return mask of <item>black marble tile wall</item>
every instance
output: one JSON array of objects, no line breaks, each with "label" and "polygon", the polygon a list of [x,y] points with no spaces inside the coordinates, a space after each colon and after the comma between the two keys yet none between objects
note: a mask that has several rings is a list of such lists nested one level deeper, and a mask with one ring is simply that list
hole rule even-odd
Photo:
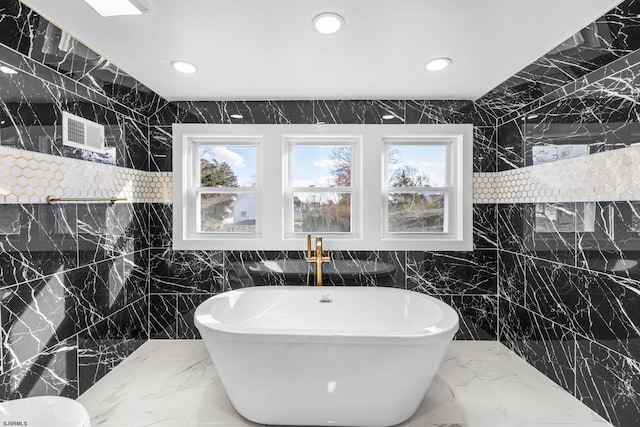
[{"label": "black marble tile wall", "polygon": [[[640,201],[625,200],[624,185],[637,170],[635,162],[627,169],[627,165],[603,164],[603,170],[616,170],[621,185],[613,191],[618,192],[621,200],[580,201],[559,203],[537,199],[537,203],[499,204],[496,209],[498,251],[499,339],[506,345],[617,427],[635,426],[639,423],[640,385],[637,379],[640,372],[639,330],[640,316]],[[586,74],[603,61],[608,61],[635,49],[640,41],[637,25],[638,2],[624,0],[616,10],[588,28],[584,35],[617,25],[617,34],[610,33],[612,43],[604,42],[599,49],[577,49],[593,55],[576,67],[574,62],[568,78],[575,81],[563,87],[567,80],[561,77],[555,84],[553,68],[563,68],[554,60],[561,57],[569,50],[559,50],[534,65],[546,63],[550,65],[532,83],[530,71],[517,77],[523,86],[511,94],[517,99],[511,106],[505,99],[516,80],[510,81],[479,102],[506,101],[505,117],[497,113],[497,170],[502,171],[595,154],[637,144],[640,133],[637,80],[640,73],[640,54],[635,52],[591,74]],[[596,180],[593,184],[594,191],[603,191]],[[588,175],[574,179],[592,179]]]},{"label": "black marble tile wall", "polygon": [[[172,123],[248,124],[312,124],[316,123],[335,124],[451,124],[472,123],[484,128],[495,129],[495,118],[488,113],[478,109],[472,101],[450,100],[364,100],[360,101],[320,100],[301,100],[299,101],[193,101],[171,102],[150,117],[150,124],[161,129],[165,127],[169,128]],[[490,141],[495,138],[485,129],[484,138]],[[240,114],[242,118],[232,117]],[[382,116],[394,116],[386,119]]]},{"label": "black marble tile wall", "polygon": [[[497,136],[494,117],[477,109],[471,101],[414,101],[382,100],[369,101],[171,102],[151,118],[150,146],[158,149],[151,154],[151,169],[161,171],[171,170],[171,123],[220,123],[301,124],[310,123],[343,124],[417,124],[474,123],[474,172],[496,172]],[[497,339],[497,296],[496,273],[498,247],[495,205],[475,205],[474,210],[474,252],[444,253],[392,251],[332,252],[332,258],[341,261],[355,260],[382,263],[391,267],[394,273],[374,276],[363,274],[355,276],[325,275],[325,283],[337,286],[389,286],[415,289],[445,300],[454,306],[465,319],[458,339]],[[235,251],[175,251],[171,249],[172,209],[170,205],[152,204],[150,208],[151,276],[151,337],[189,338],[200,337],[192,324],[193,310],[202,299],[225,290],[250,286],[306,284],[306,264],[302,261],[298,276],[286,277],[257,271],[263,261],[299,261],[305,259],[302,251],[271,252]],[[439,280],[442,288],[418,285]],[[386,115],[392,115],[393,119],[382,119]],[[231,117],[240,114],[242,119]]]},{"label": "black marble tile wall", "polygon": [[[167,172],[172,170],[171,123],[269,124],[356,123],[474,123],[474,172],[497,172],[627,146],[638,142],[638,64],[640,60],[639,0],[625,0],[601,18],[475,102],[462,100],[262,101],[167,102],[73,39],[73,52],[62,51],[56,40],[68,36],[16,0],[0,0],[0,62],[21,72],[0,78],[0,145],[136,169]],[[333,285],[390,286],[413,289],[443,299],[461,313],[459,339],[497,339],[619,427],[639,424],[639,319],[640,269],[638,201],[559,203],[542,200],[538,203],[474,205],[474,250],[470,252],[341,252],[333,254],[343,260],[359,259],[386,263],[394,270],[383,278],[334,276],[329,279]],[[42,394],[58,394],[74,397],[83,392],[149,337],[188,339],[199,337],[192,320],[195,307],[210,296],[228,289],[267,284],[298,284],[306,273],[288,279],[255,271],[262,261],[295,261],[303,258],[303,252],[172,251],[172,206],[164,204],[86,205],[20,205],[0,205],[0,316],[2,324],[0,399]],[[109,153],[99,156],[62,146],[60,120],[63,109],[105,125]]]},{"label": "black marble tile wall", "polygon": [[616,7],[571,37],[476,101],[479,109],[490,110],[496,118],[515,113],[522,115],[521,110],[529,104],[602,67],[631,53],[640,48],[640,21],[638,17],[640,6],[639,0],[624,0]]},{"label": "black marble tile wall", "polygon": [[[427,124],[451,124],[472,123],[481,124],[482,122],[475,110],[474,102],[466,101],[406,101],[406,115],[405,119],[406,123]],[[489,126],[496,123],[492,123],[487,125]]]},{"label": "black marble tile wall", "polygon": [[[22,64],[16,60],[30,61],[22,57],[15,58],[17,54],[8,52],[7,48],[0,45],[0,62],[21,72],[14,74],[0,74],[0,145],[20,149],[141,170],[149,170],[149,144],[147,119],[143,117],[132,117],[117,110],[101,95],[96,95],[86,89],[83,94],[74,91],[75,87],[67,82],[54,82],[19,68]],[[63,110],[104,126],[105,136],[105,153],[96,153],[63,145],[62,122]],[[132,113],[128,109],[124,113]]]},{"label": "black marble tile wall", "polygon": [[2,285],[7,286],[47,276],[57,272],[71,269],[78,266],[77,213],[75,206],[55,205],[11,204],[1,204],[0,209],[0,271],[2,275]]},{"label": "black marble tile wall", "polygon": [[526,285],[526,275],[529,263],[534,261],[529,257],[501,250],[498,253],[497,271],[498,270],[497,280],[498,288],[498,294],[501,299],[521,305],[525,307]]},{"label": "black marble tile wall", "polygon": [[172,222],[173,209],[172,204],[151,203],[150,205],[149,226],[149,236],[150,246],[156,248],[171,248],[172,244],[173,223]]},{"label": "black marble tile wall", "polygon": [[151,126],[149,129],[149,170],[153,172],[163,172],[172,171],[172,131],[171,126]]},{"label": "black marble tile wall", "polygon": [[640,201],[617,201],[615,202],[592,202],[590,210],[583,212],[584,222],[588,225],[576,236],[577,242],[577,265],[592,270],[610,273],[615,275],[640,281]]},{"label": "black marble tile wall", "polygon": [[58,395],[75,399],[79,393],[77,369],[78,365],[78,350],[76,338],[59,342],[40,352],[37,356],[25,361],[21,364],[16,366],[11,371],[4,371],[0,378],[0,391],[3,399],[15,399],[32,396],[51,395]]},{"label": "black marble tile wall", "polygon": [[449,295],[497,295],[497,268],[496,251],[485,250],[473,252],[407,252],[407,288],[428,294],[440,296]]},{"label": "black marble tile wall", "polygon": [[[331,124],[348,124],[352,123],[365,124],[380,124],[391,123],[400,124],[406,122],[405,101],[315,101],[313,104],[315,122]],[[385,115],[393,116],[393,119],[383,119]],[[442,112],[437,110],[436,114]]]},{"label": "black marble tile wall", "polygon": [[457,311],[460,319],[459,330],[454,339],[459,340],[487,340],[492,341],[496,340],[498,324],[498,298],[493,295],[452,295],[442,299]]},{"label": "black marble tile wall", "polygon": [[77,336],[78,358],[78,386],[80,395],[128,356],[141,345],[149,339],[149,309],[148,292],[144,296],[134,301],[112,315],[82,331]]},{"label": "black marble tile wall", "polygon": [[637,409],[640,396],[640,390],[637,378],[640,373],[640,365],[638,361],[638,302],[637,283],[622,283],[613,276],[541,261],[529,259],[524,280],[527,292],[523,299],[517,290],[515,299],[512,295],[500,299],[499,334],[502,342],[558,384],[617,426],[633,426],[638,422]]},{"label": "black marble tile wall", "polygon": [[177,307],[177,302],[178,294],[172,293],[150,293],[149,300],[150,307],[149,314],[149,328],[150,338],[158,339],[177,338],[177,320],[178,316]]},{"label": "black marble tile wall", "polygon": [[458,311],[460,318],[460,329],[455,339],[495,340],[497,336],[497,250],[484,249],[471,252],[408,252],[406,262],[406,288],[430,295],[445,301]]},{"label": "black marble tile wall", "polygon": [[528,204],[499,204],[497,208],[498,234],[501,249],[507,250],[567,264],[575,265],[576,243],[579,228],[580,209],[584,209],[584,203],[530,203]]},{"label": "black marble tile wall", "polygon": [[[89,387],[116,364],[148,339],[148,312],[146,274],[142,278],[126,277],[123,257],[59,273],[40,279],[8,287],[1,291],[0,316],[2,323],[2,374],[0,375],[2,398],[8,399],[46,394],[74,397]],[[141,298],[135,289],[143,288],[144,294]],[[133,256],[146,257],[146,250]],[[109,353],[98,354],[103,350]]]},{"label": "black marble tile wall", "polygon": [[475,126],[474,131],[473,161],[474,172],[497,172],[497,130],[495,126],[491,127],[483,126]]},{"label": "black marble tile wall", "polygon": [[[219,251],[215,252],[201,251],[179,251],[154,249],[151,264],[151,337],[162,338],[200,338],[193,324],[193,313],[198,304],[208,297],[227,290],[248,287],[270,285],[305,285],[307,278],[307,270],[304,252],[285,251]],[[404,266],[404,252],[359,252],[337,251],[332,253],[332,259],[349,261],[358,260],[381,263],[391,266],[390,272],[382,277],[374,277],[363,274],[352,277],[341,275],[325,275],[325,285],[340,286],[394,286],[404,288],[405,279]],[[262,263],[275,261],[300,262],[299,274],[285,276],[260,270]],[[313,282],[313,274],[309,278]]]},{"label": "black marble tile wall", "polygon": [[576,307],[572,309],[574,329],[580,335],[609,348],[625,356],[638,360],[640,359],[640,287],[636,281],[618,278],[610,275],[584,270],[578,270],[571,282],[571,286],[575,287],[573,299],[576,303]]},{"label": "black marble tile wall", "polygon": [[[296,101],[222,102],[171,102],[151,118],[150,144],[152,148],[151,169],[161,171],[171,170],[171,124],[175,122],[183,123],[308,124],[313,123],[342,124],[429,123],[480,123],[474,134],[474,172],[495,172],[496,158],[496,143],[495,119],[489,113],[478,111],[471,101]],[[259,275],[254,270],[256,265],[263,261],[278,260],[299,260],[304,258],[303,252],[242,252],[226,251],[215,254],[204,251],[179,252],[171,250],[171,205],[152,204],[150,219],[150,237],[152,249],[151,274],[152,336],[178,338],[199,336],[193,327],[188,310],[204,297],[228,289],[269,284],[279,285],[305,283],[305,270],[294,281],[273,275]],[[394,266],[394,274],[383,278],[362,276],[358,278],[328,277],[327,282],[334,285],[383,286],[406,287],[409,280],[418,281],[424,272],[407,272],[409,263],[405,252],[341,252],[332,254],[334,258],[342,259],[379,260]],[[461,298],[456,307],[467,312],[468,326],[463,337],[479,339],[495,338],[497,304],[494,276],[493,299],[483,300],[486,292],[479,298]],[[490,205],[474,206],[474,240],[476,248],[493,249],[497,247],[495,207]],[[473,262],[463,268],[454,257],[442,261],[440,268],[454,271],[460,267],[458,282],[465,280],[464,274],[472,276]],[[479,275],[495,274],[495,250],[479,257],[493,257],[494,261]],[[452,293],[443,292],[441,297],[450,302]],[[394,115],[393,119],[382,119],[383,115]],[[238,114],[243,115],[241,119],[231,117]]]},{"label": "black marble tile wall", "polygon": [[575,333],[515,303],[502,299],[500,303],[500,316],[499,324],[501,341],[520,356],[566,390],[574,392],[575,376],[575,347],[576,337]]},{"label": "black marble tile wall", "polygon": [[498,127],[497,132],[497,136],[498,142],[496,152],[496,167],[497,171],[502,171],[519,168],[524,166],[524,162],[523,143],[524,139],[522,126],[516,119]]},{"label": "black marble tile wall", "polygon": [[[199,302],[222,291],[246,287],[270,285],[304,285],[307,281],[307,272],[304,252],[200,251],[178,251],[152,249],[151,266],[151,338],[200,338],[193,324],[193,313]],[[336,251],[331,254],[334,260],[373,262],[389,266],[389,272],[381,275],[359,274],[353,276],[329,274],[325,276],[325,285],[338,286],[384,286],[411,289],[442,299],[457,309],[461,316],[462,322],[458,339],[497,339],[497,317],[496,250],[483,250],[476,252],[454,252],[444,253],[395,251],[369,252]],[[263,262],[301,261],[299,274],[284,276],[274,273],[265,273],[258,269]],[[313,273],[309,280],[313,281]]]},{"label": "black marble tile wall", "polygon": [[497,223],[497,216],[496,204],[475,204],[473,207],[473,246],[475,250],[486,249],[494,249],[498,248]]},{"label": "black marble tile wall", "polygon": [[105,58],[99,55],[17,0],[1,0],[0,5],[0,43],[40,63],[60,75],[67,76],[89,88],[94,92],[105,96],[125,107],[146,116],[150,115],[165,105],[166,101],[118,68]]},{"label": "black marble tile wall", "polygon": [[225,273],[223,268],[224,256],[223,251],[175,251],[170,248],[160,249],[153,248],[151,252],[150,262],[151,272],[150,289],[152,293],[208,293],[215,294],[223,291],[225,284]]},{"label": "black marble tile wall", "polygon": [[[149,282],[150,206],[144,203],[98,204],[4,204],[0,205],[0,313],[1,327],[0,400],[42,395],[78,396],[129,354],[149,337]],[[60,31],[17,1],[0,0],[0,63],[18,72],[0,76],[0,146],[149,171],[149,131],[147,115],[160,107],[157,97],[116,69],[96,66],[107,62],[71,39],[74,51],[83,55],[57,50],[53,41],[63,36]],[[104,125],[107,151],[103,155],[67,147],[62,144],[62,110]]]},{"label": "black marble tile wall", "polygon": [[580,340],[577,346],[577,370],[576,395],[586,404],[611,421],[613,425],[628,427],[640,425],[640,364],[637,359],[630,359],[589,340]]}]

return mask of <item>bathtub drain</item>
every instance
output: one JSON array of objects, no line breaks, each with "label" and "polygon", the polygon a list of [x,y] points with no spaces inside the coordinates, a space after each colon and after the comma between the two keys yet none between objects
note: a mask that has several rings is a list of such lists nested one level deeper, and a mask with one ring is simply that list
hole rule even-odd
[{"label": "bathtub drain", "polygon": [[332,301],[332,299],[328,296],[330,295],[324,295],[320,298],[319,302],[322,303],[331,303]]}]

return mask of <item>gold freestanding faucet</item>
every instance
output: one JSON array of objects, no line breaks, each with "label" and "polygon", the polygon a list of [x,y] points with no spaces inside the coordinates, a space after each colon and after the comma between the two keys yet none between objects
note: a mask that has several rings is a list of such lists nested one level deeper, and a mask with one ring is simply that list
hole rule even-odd
[{"label": "gold freestanding faucet", "polygon": [[322,265],[323,263],[327,263],[331,261],[330,257],[330,253],[331,252],[327,251],[327,256],[324,256],[323,252],[322,243],[322,237],[316,237],[316,245],[315,252],[312,257],[311,239],[311,235],[307,235],[307,259],[308,263],[315,263],[316,267],[315,273],[316,277],[316,286],[323,286]]}]

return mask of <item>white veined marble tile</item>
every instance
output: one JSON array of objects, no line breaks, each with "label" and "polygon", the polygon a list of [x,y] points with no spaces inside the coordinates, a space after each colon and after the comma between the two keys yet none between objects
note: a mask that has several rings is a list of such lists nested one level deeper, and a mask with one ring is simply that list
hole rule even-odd
[{"label": "white veined marble tile", "polygon": [[[475,341],[454,341],[425,398],[415,414],[400,426],[407,427],[612,427],[608,423],[500,343]],[[198,426],[257,426],[236,413],[226,395],[202,342],[198,340],[151,340],[143,345],[77,399],[88,409],[94,427],[132,427],[153,426],[157,427]]]}]

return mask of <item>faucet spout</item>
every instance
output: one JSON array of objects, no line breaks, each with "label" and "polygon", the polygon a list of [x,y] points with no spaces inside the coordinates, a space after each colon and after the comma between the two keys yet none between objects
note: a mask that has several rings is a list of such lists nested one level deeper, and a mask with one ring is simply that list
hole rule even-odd
[{"label": "faucet spout", "polygon": [[315,252],[312,257],[311,242],[311,235],[307,235],[307,262],[310,264],[315,264],[316,268],[315,267],[316,286],[322,286],[323,284],[322,264],[326,263],[331,262],[329,250],[326,256],[324,254],[322,242],[322,237],[316,237],[315,246]]}]

